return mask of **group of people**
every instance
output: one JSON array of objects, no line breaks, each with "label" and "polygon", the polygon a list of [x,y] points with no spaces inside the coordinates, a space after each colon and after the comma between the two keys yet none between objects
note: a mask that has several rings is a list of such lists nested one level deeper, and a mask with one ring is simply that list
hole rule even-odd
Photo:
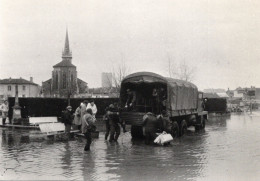
[{"label": "group of people", "polygon": [[89,102],[86,100],[85,99],[76,110],[74,114],[73,114],[71,105],[70,107],[69,105],[64,112],[63,110],[62,117],[62,122],[64,123],[65,127],[65,133],[69,136],[71,129],[72,125],[76,125],[79,130],[84,134],[87,140],[84,150],[86,151],[90,150],[90,145],[92,141],[91,134],[91,132],[95,131],[96,128],[94,124],[96,120],[95,116],[97,112],[97,108],[94,102],[94,100],[92,100]]},{"label": "group of people", "polygon": [[152,141],[158,136],[156,133],[166,132],[167,133],[171,133],[171,125],[172,123],[169,118],[166,111],[162,111],[162,114],[161,114],[157,116],[154,114],[150,112],[149,112],[143,116],[143,125],[142,125],[144,129],[145,143],[148,144]]},{"label": "group of people", "polygon": [[7,117],[8,117],[8,113],[9,109],[8,102],[6,99],[2,105],[1,103],[0,110],[2,117],[2,125],[5,125]]},{"label": "group of people", "polygon": [[[152,91],[151,95],[149,96],[151,99],[152,100],[151,103],[152,110],[150,111],[153,112],[155,114],[161,114],[162,111],[165,110],[166,105],[166,101],[167,97],[166,89],[162,87],[158,88],[153,88]],[[127,89],[126,94],[127,92],[127,99],[125,105],[125,109],[129,111],[135,110],[134,109],[134,107],[136,103],[136,92],[130,89]]]},{"label": "group of people", "polygon": [[105,112],[106,111],[105,115],[103,117],[104,122],[105,120],[106,126],[105,140],[107,140],[109,136],[109,143],[110,142],[117,141],[120,134],[120,126],[122,127],[124,132],[126,132],[125,125],[124,121],[121,120],[119,116],[119,112],[120,110],[117,103],[113,103],[115,104],[111,104],[106,108]]}]

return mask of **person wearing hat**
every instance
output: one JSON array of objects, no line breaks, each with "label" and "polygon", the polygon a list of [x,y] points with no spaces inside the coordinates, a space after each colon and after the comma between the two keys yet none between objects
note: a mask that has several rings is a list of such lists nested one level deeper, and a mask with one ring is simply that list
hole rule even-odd
[{"label": "person wearing hat", "polygon": [[8,102],[6,99],[2,105],[1,104],[0,110],[2,113],[2,124],[5,125],[6,117],[7,119],[9,109]]},{"label": "person wearing hat", "polygon": [[69,136],[70,132],[73,119],[72,107],[71,106],[67,106],[66,110],[63,112],[63,122],[65,126],[65,132],[67,135],[69,139]]}]

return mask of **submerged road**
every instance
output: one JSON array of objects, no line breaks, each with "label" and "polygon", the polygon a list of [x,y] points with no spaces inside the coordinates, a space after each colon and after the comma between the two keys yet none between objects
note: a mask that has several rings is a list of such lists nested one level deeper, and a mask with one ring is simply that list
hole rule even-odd
[{"label": "submerged road", "polygon": [[242,113],[240,114],[233,114],[228,117],[220,117],[210,118],[207,123],[205,131],[194,132],[194,128],[189,129],[187,135],[173,141],[170,146],[165,147],[152,145],[146,146],[143,141],[132,141],[129,133],[121,134],[118,143],[110,143],[104,140],[104,133],[101,131],[99,139],[95,139],[91,147],[91,151],[87,153],[83,151],[85,139],[81,138],[76,138],[70,141],[58,140],[54,141],[45,139],[37,130],[24,130],[5,128],[0,128],[0,180],[93,180],[206,180],[260,180],[260,114],[255,112],[252,116]]}]

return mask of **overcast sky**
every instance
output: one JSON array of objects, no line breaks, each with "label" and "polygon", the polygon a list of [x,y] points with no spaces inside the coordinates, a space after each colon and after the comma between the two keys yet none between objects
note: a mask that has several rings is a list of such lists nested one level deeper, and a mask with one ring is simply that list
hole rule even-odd
[{"label": "overcast sky", "polygon": [[168,77],[167,67],[169,58],[176,63],[183,61],[196,68],[194,83],[202,90],[206,88],[229,88],[233,89],[239,86],[260,86],[260,0],[254,0],[75,0],[71,1],[59,0],[0,0],[0,79],[12,77],[13,78],[22,77],[26,79],[32,76],[35,82],[41,85],[42,81],[49,79],[54,65],[61,61],[61,55],[65,40],[66,26],[68,27],[69,39],[73,57],[72,62],[77,68],[79,78],[89,83],[89,87],[101,87],[101,72],[109,72],[113,66],[123,59],[133,72],[140,71],[151,71]]}]

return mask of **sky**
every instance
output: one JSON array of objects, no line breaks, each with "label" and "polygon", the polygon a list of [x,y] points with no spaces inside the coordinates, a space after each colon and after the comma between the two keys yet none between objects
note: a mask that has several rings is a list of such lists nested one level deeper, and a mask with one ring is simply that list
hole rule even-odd
[{"label": "sky", "polygon": [[260,87],[260,0],[136,0],[15,0],[0,0],[0,79],[21,77],[29,80],[29,77],[33,77],[35,82],[39,84],[51,78],[53,66],[61,61],[62,48],[64,48],[66,28],[68,28],[69,39],[73,57],[72,63],[77,66],[78,77],[88,83],[90,87],[101,87],[101,72],[111,72],[113,67],[115,67],[123,61],[130,68],[131,72],[146,71],[154,72],[164,76],[168,76],[168,64],[170,59],[176,66],[184,61],[189,66],[195,69],[193,80],[200,90],[212,88],[234,89],[240,86],[245,87],[253,86]]}]

